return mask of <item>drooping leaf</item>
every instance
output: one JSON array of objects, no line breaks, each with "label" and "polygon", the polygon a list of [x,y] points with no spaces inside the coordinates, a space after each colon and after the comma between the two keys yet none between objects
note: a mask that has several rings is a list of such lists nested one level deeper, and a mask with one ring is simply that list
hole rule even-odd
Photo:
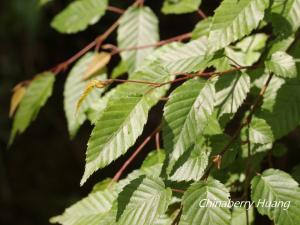
[{"label": "drooping leaf", "polygon": [[182,85],[172,92],[171,96],[164,109],[164,117],[165,121],[163,127],[163,133],[164,145],[167,151],[171,153],[171,159],[176,160],[186,151],[195,144],[197,139],[202,133],[208,122],[209,118],[213,111],[215,90],[212,81],[207,81],[200,79],[194,79],[186,82]]},{"label": "drooping leaf", "polygon": [[250,78],[248,74],[239,72],[236,72],[232,74],[227,74],[218,78],[220,79],[217,81],[215,86],[216,90],[216,106],[219,107],[219,116],[221,116],[228,113],[230,114],[234,114],[242,104],[246,98],[247,95],[250,90]]},{"label": "drooping leaf", "polygon": [[[146,84],[125,83],[119,86],[112,97],[110,97],[110,102],[99,118],[89,140],[87,152],[85,172],[81,182],[82,185],[89,176],[97,170],[104,167],[123,154],[133,145],[138,137],[142,132],[144,126],[147,120],[148,113],[152,106],[156,104],[165,93],[167,87],[163,86],[159,88],[154,88]],[[165,82],[171,79],[171,77],[168,72],[161,67],[153,65],[143,71],[138,71],[132,77],[133,80],[142,80],[152,82]],[[102,128],[106,126],[106,130]]]},{"label": "drooping leaf", "polygon": [[[104,89],[92,89],[80,104],[79,110],[76,109],[79,101],[81,97],[84,92],[87,85],[90,81],[90,79],[84,80],[84,75],[93,61],[94,57],[94,53],[90,52],[83,56],[74,66],[68,75],[67,79],[65,83],[64,92],[64,108],[68,124],[68,128],[69,132],[71,138],[75,136],[78,130],[87,118],[87,111],[91,108],[93,104],[99,100],[100,96]],[[106,75],[105,70],[101,70],[92,78],[100,81],[106,79]]]},{"label": "drooping leaf", "polygon": [[165,187],[164,182],[159,178],[155,178],[142,176],[137,179],[130,182],[123,190],[119,195],[118,200],[117,225],[154,225],[156,220],[165,213],[171,199],[172,193],[171,189]]},{"label": "drooping leaf", "polygon": [[269,0],[224,0],[215,12],[209,36],[209,42],[211,50],[218,50],[239,39],[247,35],[253,30],[258,27],[259,23],[263,18],[265,9],[269,6]]},{"label": "drooping leaf", "polygon": [[189,13],[195,11],[197,11],[202,1],[203,0],[164,0],[162,11],[165,14],[178,14]]},{"label": "drooping leaf", "polygon": [[207,62],[209,58],[208,54],[207,41],[207,37],[204,37],[197,40],[192,41],[186,44],[179,48],[174,49],[167,52],[160,57],[161,63],[164,66],[173,74],[189,72],[195,72],[205,68]]},{"label": "drooping leaf", "polygon": [[[139,47],[148,45],[152,45],[158,42],[159,38],[158,25],[158,21],[156,16],[149,7],[131,7],[123,14],[118,30],[118,47],[122,49]],[[136,49],[121,52],[121,56],[127,67],[131,74],[138,66],[142,64],[145,58],[146,57],[153,52],[155,46],[151,47]]]},{"label": "drooping leaf", "polygon": [[249,138],[251,143],[264,144],[271,143],[274,141],[274,137],[270,126],[269,126],[265,120],[258,118],[254,117],[251,121],[249,129]]},{"label": "drooping leaf", "polygon": [[47,100],[52,93],[53,83],[54,85],[55,78],[54,74],[49,72],[45,72],[35,77],[33,81],[29,85],[24,96],[21,101],[14,117],[13,126],[9,142],[9,146],[12,143],[16,135],[24,132],[30,124],[37,116],[39,112],[41,107],[45,104]]},{"label": "drooping leaf", "polygon": [[189,188],[184,194],[182,202],[183,206],[183,210],[181,218],[179,225],[193,224],[202,225],[212,224],[225,225],[230,225],[230,221],[231,215],[229,208],[225,207],[206,207],[206,202],[211,204],[217,201],[224,202],[229,202],[229,193],[225,186],[217,180],[210,179],[207,181],[201,181],[193,184]]},{"label": "drooping leaf", "polygon": [[272,72],[276,75],[279,76],[286,78],[295,78],[297,75],[296,65],[294,60],[293,57],[284,52],[280,51],[273,53],[270,60],[268,61],[266,61],[266,67]]},{"label": "drooping leaf", "polygon": [[[259,213],[263,215],[266,215],[278,225],[294,225],[299,224],[300,220],[300,191],[299,184],[288,174],[282,171],[273,169],[268,169],[260,175],[256,176],[252,179],[251,186],[251,199],[254,201]],[[266,202],[271,202],[271,206],[266,205]],[[263,203],[265,200],[265,204]]]},{"label": "drooping leaf", "polygon": [[51,25],[54,28],[58,31],[62,33],[75,33],[86,29],[88,25],[95,24],[104,14],[107,6],[108,0],[78,0],[73,2],[72,2],[60,13],[52,20]]},{"label": "drooping leaf", "polygon": [[17,108],[18,107],[26,92],[26,87],[22,86],[19,86],[18,84],[18,86],[14,88],[13,93],[11,100],[9,115],[9,117],[12,117]]}]

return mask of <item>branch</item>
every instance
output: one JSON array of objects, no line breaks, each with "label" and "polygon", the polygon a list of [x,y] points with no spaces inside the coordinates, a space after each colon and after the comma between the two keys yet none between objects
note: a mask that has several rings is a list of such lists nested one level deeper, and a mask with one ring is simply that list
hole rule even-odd
[{"label": "branch", "polygon": [[197,12],[203,19],[206,19],[207,17],[205,13],[200,9],[198,9]]},{"label": "branch", "polygon": [[[249,125],[255,112],[260,105],[260,104],[267,89],[273,76],[273,73],[270,73],[266,82],[262,88],[261,88],[260,92],[251,108],[250,112],[243,123],[241,124],[233,135],[230,140],[223,149],[218,155],[222,157],[227,152],[230,147],[236,140],[238,138],[241,131],[245,126]],[[209,175],[210,172],[213,167],[214,164],[211,162],[203,176],[202,175],[201,180],[206,179]]]},{"label": "branch", "polygon": [[117,7],[112,6],[108,6],[107,9],[107,10],[118,14],[122,14],[126,11],[125,10]]},{"label": "branch", "polygon": [[49,70],[51,71],[56,75],[63,71],[65,71],[68,67],[68,66],[74,62],[94,47],[99,48],[99,47],[105,39],[106,40],[109,35],[118,27],[119,21],[121,17],[119,17],[105,32],[97,37],[90,43],[78,52],[73,56],[65,61],[59,64],[51,69]]},{"label": "branch", "polygon": [[117,182],[120,178],[124,172],[131,163],[141,151],[144,147],[151,139],[160,129],[161,127],[159,126],[146,138],[134,152],[130,157],[122,166],[119,170],[114,176],[112,180],[113,183],[113,181]]}]

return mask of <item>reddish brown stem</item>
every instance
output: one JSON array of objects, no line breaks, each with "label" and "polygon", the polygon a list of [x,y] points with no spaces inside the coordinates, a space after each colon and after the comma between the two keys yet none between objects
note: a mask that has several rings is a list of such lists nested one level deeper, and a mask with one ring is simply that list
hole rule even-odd
[{"label": "reddish brown stem", "polygon": [[121,49],[116,46],[109,44],[105,45],[104,48],[105,49],[110,49],[112,50],[111,54],[113,55],[118,54],[121,52],[126,51],[133,51],[141,49],[149,48],[153,47],[157,47],[173,42],[178,41],[182,41],[191,38],[191,33],[186,33],[184,34],[183,34],[173,37],[169,39],[163,40],[156,43],[147,45],[131,47],[129,48],[125,48]]},{"label": "reddish brown stem", "polygon": [[107,10],[118,14],[122,14],[126,11],[125,10],[117,7],[112,6],[108,6],[107,9]]},{"label": "reddish brown stem", "polygon": [[127,168],[132,162],[141,151],[144,147],[151,139],[160,129],[160,126],[159,126],[143,141],[130,157],[122,166],[119,170],[115,175],[112,180],[113,181],[117,182],[120,178],[124,172]]},{"label": "reddish brown stem", "polygon": [[120,18],[114,22],[104,33],[100,35],[96,38],[90,43],[74,55],[70,58],[54,67],[51,69],[49,70],[51,71],[56,75],[66,70],[69,66],[71,64],[77,60],[83,55],[96,46],[96,50],[98,50],[103,41],[107,39],[107,38],[118,26]]},{"label": "reddish brown stem", "polygon": [[207,17],[205,13],[200,9],[198,9],[197,13],[204,19],[208,18]]},{"label": "reddish brown stem", "polygon": [[158,131],[155,135],[156,147],[156,148],[159,152],[160,148],[160,134]]}]

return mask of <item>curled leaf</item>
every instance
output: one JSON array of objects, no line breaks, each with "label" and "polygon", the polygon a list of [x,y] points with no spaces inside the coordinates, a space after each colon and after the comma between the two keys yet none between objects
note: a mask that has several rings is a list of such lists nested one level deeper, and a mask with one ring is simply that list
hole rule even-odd
[{"label": "curled leaf", "polygon": [[103,88],[109,84],[110,83],[112,83],[108,80],[106,81],[98,80],[90,80],[92,81],[88,82],[87,86],[86,86],[84,91],[82,95],[80,97],[77,103],[76,110],[77,113],[81,105],[90,92],[95,88]]},{"label": "curled leaf", "polygon": [[9,117],[12,117],[17,108],[24,96],[26,92],[26,87],[25,87],[22,85],[17,85],[13,90],[13,94],[11,100],[9,115]]},{"label": "curled leaf", "polygon": [[109,62],[111,58],[111,56],[109,53],[105,52],[102,52],[95,54],[83,77],[83,80],[87,80],[88,79],[92,76],[98,71],[104,68]]}]

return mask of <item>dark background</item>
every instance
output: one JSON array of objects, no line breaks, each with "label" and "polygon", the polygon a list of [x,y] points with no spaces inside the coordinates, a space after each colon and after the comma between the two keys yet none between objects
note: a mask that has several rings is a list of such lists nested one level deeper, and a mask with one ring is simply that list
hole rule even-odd
[{"label": "dark background", "polygon": [[[72,35],[61,34],[52,29],[49,24],[54,15],[64,8],[71,1],[61,0],[55,0],[42,8],[38,7],[37,0],[8,0],[0,3],[0,137],[0,225],[41,225],[48,224],[49,217],[59,214],[69,205],[86,195],[95,183],[108,176],[113,176],[128,154],[118,160],[112,165],[96,173],[82,188],[78,185],[84,170],[86,144],[91,130],[89,124],[84,125],[74,140],[69,140],[65,116],[63,110],[63,86],[67,73],[60,74],[57,78],[52,96],[40,112],[38,117],[24,134],[18,137],[12,147],[7,151],[6,146],[11,127],[11,121],[8,117],[11,89],[20,81],[32,78],[35,74],[49,68],[73,55],[105,30],[117,19],[118,15],[109,12],[95,25],[82,32]],[[160,18],[161,40],[183,33],[191,31],[195,24],[201,19],[197,13],[179,16],[164,16],[159,12],[163,1],[157,0],[146,1]],[[159,105],[152,112],[144,133],[138,142],[158,124],[160,118],[159,109],[163,106]],[[219,0],[205,0],[202,5],[202,10],[209,15],[213,14],[213,10],[218,4]],[[118,0],[111,0],[109,5],[125,8],[134,1]],[[288,139],[291,146],[299,146],[299,132],[294,132],[292,137]],[[145,148],[140,158],[144,157],[154,146],[153,142]],[[115,43],[115,34],[108,39],[105,43]],[[138,160],[130,169],[140,166],[142,160]],[[115,65],[119,58],[115,58],[110,65]]]}]

